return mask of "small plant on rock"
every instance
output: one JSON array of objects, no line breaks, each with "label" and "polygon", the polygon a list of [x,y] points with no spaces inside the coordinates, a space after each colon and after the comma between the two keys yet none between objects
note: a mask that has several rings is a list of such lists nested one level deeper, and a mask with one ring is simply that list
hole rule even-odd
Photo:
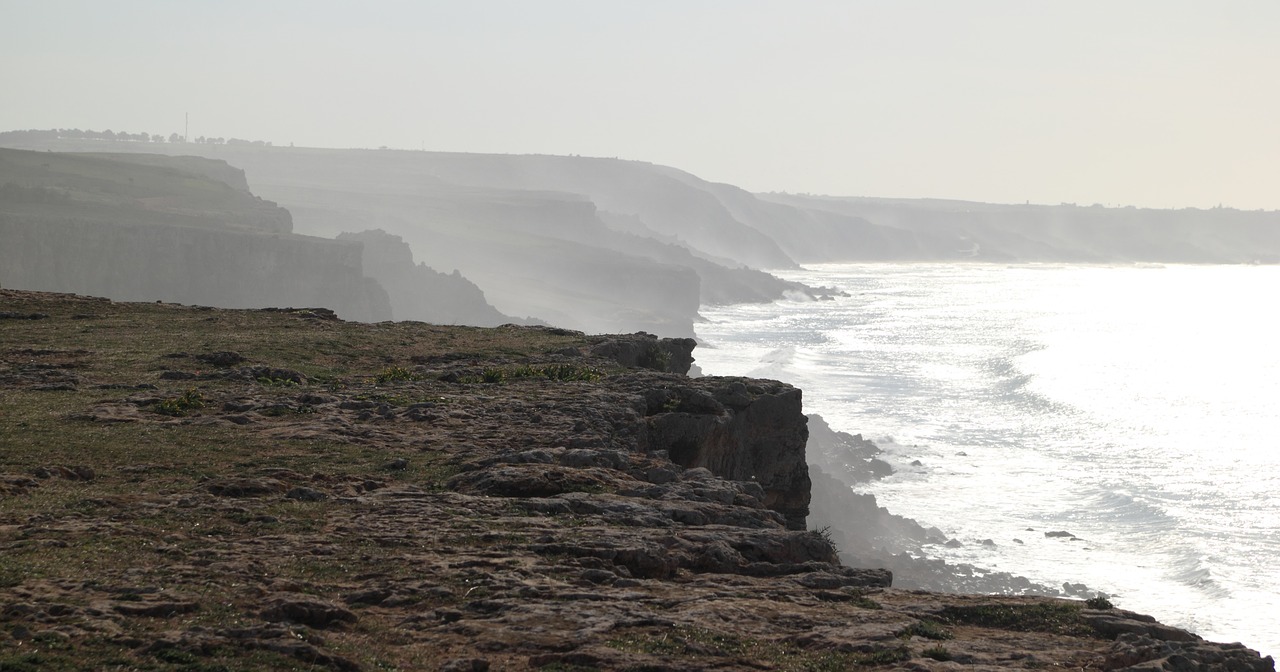
[{"label": "small plant on rock", "polygon": [[1105,596],[1099,595],[1085,601],[1085,605],[1090,609],[1101,610],[1106,610],[1113,609],[1114,605]]},{"label": "small plant on rock", "polygon": [[660,371],[666,371],[670,364],[671,354],[657,343],[649,343],[639,357],[637,362],[639,366],[648,369]]},{"label": "small plant on rock", "polygon": [[154,409],[157,413],[177,417],[185,415],[188,411],[205,407],[205,400],[202,394],[194,388],[190,388],[181,395],[164,399],[156,403]]},{"label": "small plant on rock", "polygon": [[952,656],[944,646],[940,645],[936,645],[931,647],[926,648],[921,651],[921,655],[924,657],[933,659],[939,661],[948,661],[952,660]]},{"label": "small plant on rock", "polygon": [[926,620],[921,620],[912,624],[898,634],[899,636],[906,637],[916,636],[932,640],[945,640],[953,638],[953,634],[934,621]]},{"label": "small plant on rock", "polygon": [[413,379],[413,375],[407,368],[396,366],[392,366],[384,369],[377,375],[376,380],[377,384],[382,385],[395,382],[409,381]]}]

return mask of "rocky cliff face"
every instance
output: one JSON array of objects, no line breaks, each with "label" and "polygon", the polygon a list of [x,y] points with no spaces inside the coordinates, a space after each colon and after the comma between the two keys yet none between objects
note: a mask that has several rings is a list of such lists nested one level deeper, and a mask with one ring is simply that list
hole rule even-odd
[{"label": "rocky cliff face", "polygon": [[337,240],[362,244],[362,265],[364,272],[379,283],[388,293],[391,303],[393,320],[413,320],[439,324],[455,324],[479,326],[496,326],[519,321],[503,314],[487,302],[483,293],[478,287],[455,270],[452,274],[441,273],[423,264],[415,264],[411,249],[401,238],[379,230],[338,235]]},{"label": "rocky cliff face", "polygon": [[361,275],[360,246],[301,236],[272,237],[236,231],[224,231],[156,225],[75,221],[35,221],[30,218],[0,214],[0,236],[6,243],[0,251],[0,286],[81,293],[129,301],[162,301],[228,307],[330,307],[346,320],[379,321],[392,318],[386,292],[374,281]]},{"label": "rocky cliff face", "polygon": [[806,419],[801,410],[801,391],[785,384],[747,379],[704,378],[681,383],[655,386],[645,392],[645,413],[649,420],[643,445],[650,449],[664,450],[673,462],[687,468],[704,468],[725,479],[750,482],[761,488],[763,504],[785,516],[788,529],[803,530],[809,510],[810,482],[804,452],[807,436]]},{"label": "rocky cliff face", "polygon": [[[0,216],[0,284],[9,287],[90,294],[123,300],[164,301],[230,307],[309,306],[330,308],[346,319],[377,321],[391,319],[390,303],[383,288],[362,274],[361,245],[291,234],[290,213],[241,189],[243,173],[220,162],[192,157],[126,156],[119,158],[0,150]],[[215,181],[208,176],[217,176],[232,182]]]}]

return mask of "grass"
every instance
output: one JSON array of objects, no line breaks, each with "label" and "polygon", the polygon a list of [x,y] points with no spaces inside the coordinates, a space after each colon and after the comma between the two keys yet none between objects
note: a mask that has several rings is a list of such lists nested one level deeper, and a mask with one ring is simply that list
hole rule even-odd
[{"label": "grass", "polygon": [[535,365],[523,365],[488,367],[481,370],[479,374],[468,374],[457,377],[457,382],[463,384],[501,384],[520,379],[542,379],[565,382],[594,382],[604,377],[605,373],[593,367],[574,364],[557,364]]},{"label": "grass", "polygon": [[757,666],[761,662],[767,663],[770,669],[786,672],[836,672],[858,667],[871,667],[896,663],[911,659],[913,653],[904,645],[886,647],[870,652],[846,652],[826,650],[807,650],[786,642],[769,641],[690,626],[676,626],[670,628],[655,630],[637,630],[618,635],[606,642],[607,646],[622,651],[681,659],[686,657],[701,661],[710,658],[727,658],[743,665]]},{"label": "grass", "polygon": [[952,660],[953,657],[946,647],[939,645],[925,648],[921,652],[921,656],[940,661],[947,661]]},{"label": "grass", "polygon": [[1020,604],[987,604],[945,607],[939,615],[947,622],[958,625],[970,625],[997,629],[1028,632],[1044,632],[1080,636],[1097,636],[1096,631],[1081,618],[1082,603],[1061,601]]},{"label": "grass", "polygon": [[197,389],[191,388],[177,396],[164,399],[156,403],[154,408],[157,413],[177,417],[184,416],[190,411],[205,407],[205,398]]},{"label": "grass", "polygon": [[[88,350],[89,355],[63,358],[81,360],[100,382],[136,384],[139,374],[154,374],[170,368],[209,370],[194,360],[162,358],[165,353],[235,351],[247,358],[247,364],[262,364],[299,371],[308,377],[343,377],[359,371],[375,375],[400,367],[393,363],[446,356],[464,349],[479,359],[499,357],[530,357],[580,344],[579,336],[509,326],[490,329],[410,323],[385,323],[373,328],[363,324],[301,318],[302,311],[211,310],[167,304],[117,303],[103,300],[66,298],[61,300],[33,299],[22,301],[6,300],[7,310],[46,313],[49,320],[9,320],[0,334],[0,352],[22,348]],[[93,319],[72,319],[72,315],[93,315]]]},{"label": "grass", "polygon": [[414,379],[413,373],[409,370],[403,367],[397,366],[392,366],[383,369],[377,376],[375,380],[380,385],[384,385],[396,382],[410,381]]}]

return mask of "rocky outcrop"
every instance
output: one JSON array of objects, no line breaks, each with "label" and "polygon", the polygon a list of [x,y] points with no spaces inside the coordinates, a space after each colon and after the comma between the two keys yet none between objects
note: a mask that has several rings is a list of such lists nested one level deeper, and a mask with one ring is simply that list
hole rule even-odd
[{"label": "rocky outcrop", "polygon": [[[110,660],[136,667],[297,667],[338,670],[403,669],[794,670],[1008,668],[1270,670],[1273,662],[1239,645],[1218,645],[1101,602],[939,594],[895,589],[888,570],[841,566],[829,534],[794,528],[809,487],[791,469],[803,464],[805,424],[796,389],[772,381],[706,378],[620,367],[614,359],[591,356],[592,341],[569,330],[507,326],[490,330],[409,323],[355,324],[310,311],[223,311],[0,290],[0,302],[14,313],[46,317],[7,321],[0,333],[0,429],[6,450],[0,482],[0,666],[97,669]],[[174,343],[209,343],[202,350],[174,351]],[[84,327],[110,327],[110,339]]]},{"label": "rocky outcrop", "polygon": [[754,482],[762,489],[764,505],[783,514],[789,529],[805,529],[805,520],[809,512],[810,482],[804,452],[808,433],[801,407],[801,391],[778,382],[730,378],[706,378],[659,385],[645,391],[645,413],[649,420],[643,444],[647,450],[664,450],[673,462],[685,468],[705,468],[721,478]]},{"label": "rocky outcrop", "polygon": [[589,351],[591,356],[607,358],[625,367],[647,369],[662,372],[682,374],[688,374],[694,361],[692,353],[696,345],[696,340],[689,338],[660,338],[644,332],[638,332],[630,335],[619,335],[588,337],[592,345]]}]

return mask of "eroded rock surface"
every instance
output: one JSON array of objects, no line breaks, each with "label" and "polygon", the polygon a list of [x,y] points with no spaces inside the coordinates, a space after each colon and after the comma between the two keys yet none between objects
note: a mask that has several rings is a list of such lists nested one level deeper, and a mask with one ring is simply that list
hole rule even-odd
[{"label": "eroded rock surface", "polygon": [[[150,305],[90,304],[113,327],[98,349],[58,341],[84,332],[70,321],[86,303],[0,290],[15,311],[50,314],[20,331],[0,331],[1,424],[8,444],[0,484],[0,666],[31,665],[32,656],[70,666],[279,668],[304,664],[314,669],[777,670],[1010,668],[1260,670],[1273,664],[1242,646],[1213,644],[1131,612],[1051,599],[949,595],[893,589],[890,571],[844,567],[828,537],[803,527],[810,491],[800,390],[773,381],[689,377],[622,365],[583,336],[504,327],[506,335],[550,339],[544,351],[512,355],[512,347],[415,355],[438,340],[478,339],[477,332],[422,325],[357,326],[290,313],[213,311],[246,323],[268,343],[206,348],[214,357],[180,356],[171,342],[129,365],[110,348],[115,337],[136,350],[151,318],[185,321],[207,330],[206,316]],[[338,347],[372,351],[322,370],[308,358]],[[280,334],[311,337],[316,346],[293,358],[281,353]],[[40,390],[63,373],[76,384],[63,391]],[[161,377],[167,370],[191,374],[182,380]]]}]

